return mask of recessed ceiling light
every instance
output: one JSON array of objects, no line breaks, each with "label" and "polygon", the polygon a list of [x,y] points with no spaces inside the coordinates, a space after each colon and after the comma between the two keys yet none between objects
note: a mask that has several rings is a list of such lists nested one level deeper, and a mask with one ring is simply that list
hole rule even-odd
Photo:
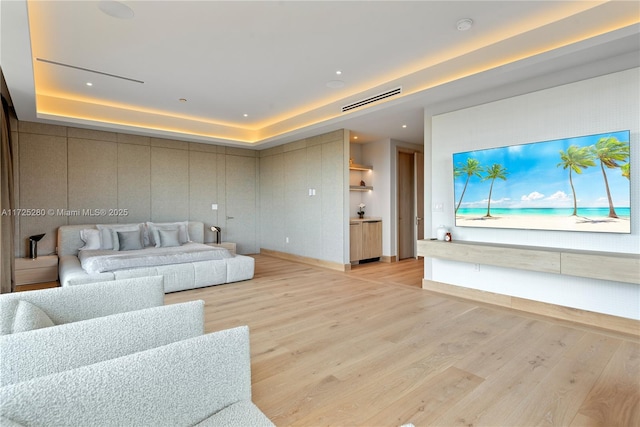
[{"label": "recessed ceiling light", "polygon": [[460,19],[456,24],[457,29],[460,31],[465,31],[469,30],[472,26],[473,24],[473,20],[468,18],[463,18],[465,19]]},{"label": "recessed ceiling light", "polygon": [[326,86],[330,88],[340,88],[344,87],[345,84],[344,81],[338,80],[331,80],[326,83]]},{"label": "recessed ceiling light", "polygon": [[248,117],[248,114],[246,113],[243,114],[244,117]]},{"label": "recessed ceiling light", "polygon": [[342,71],[338,70],[336,71],[336,75],[341,75],[342,73]]},{"label": "recessed ceiling light", "polygon": [[353,139],[356,140],[358,139],[358,136],[353,136]]},{"label": "recessed ceiling light", "polygon": [[183,102],[187,102],[187,99],[185,98],[180,98],[179,101],[185,103]]},{"label": "recessed ceiling light", "polygon": [[114,18],[121,19],[132,19],[134,16],[134,12],[130,7],[123,3],[113,0],[101,0],[98,4],[98,8],[104,13]]},{"label": "recessed ceiling light", "polygon": [[93,86],[93,83],[91,82],[86,82],[86,86]]},{"label": "recessed ceiling light", "polygon": [[407,128],[407,126],[408,125],[404,124],[403,123],[402,128]]}]

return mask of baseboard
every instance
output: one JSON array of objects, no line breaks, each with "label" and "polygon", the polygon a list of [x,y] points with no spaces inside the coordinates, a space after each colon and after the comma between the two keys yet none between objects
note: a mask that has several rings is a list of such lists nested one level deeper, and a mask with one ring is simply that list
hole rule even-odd
[{"label": "baseboard", "polygon": [[423,279],[422,288],[431,291],[475,301],[508,308],[539,315],[545,316],[589,326],[631,335],[637,338],[640,337],[640,321],[621,317],[578,309],[511,296],[457,286]]},{"label": "baseboard", "polygon": [[383,262],[388,263],[392,263],[397,262],[397,257],[395,256],[384,256],[384,255],[380,257],[380,261]]},{"label": "baseboard", "polygon": [[273,250],[268,249],[260,248],[260,253],[282,259],[306,264],[330,269],[343,272],[351,270],[351,265],[349,264],[346,265],[338,263],[307,257],[291,254]]}]

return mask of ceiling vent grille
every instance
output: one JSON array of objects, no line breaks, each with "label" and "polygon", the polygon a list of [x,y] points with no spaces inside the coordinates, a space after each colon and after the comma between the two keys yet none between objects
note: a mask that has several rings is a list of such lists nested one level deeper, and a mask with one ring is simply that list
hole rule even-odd
[{"label": "ceiling vent grille", "polygon": [[363,106],[384,100],[384,99],[398,95],[402,93],[402,87],[399,87],[388,91],[356,102],[342,107],[342,112],[346,112]]}]

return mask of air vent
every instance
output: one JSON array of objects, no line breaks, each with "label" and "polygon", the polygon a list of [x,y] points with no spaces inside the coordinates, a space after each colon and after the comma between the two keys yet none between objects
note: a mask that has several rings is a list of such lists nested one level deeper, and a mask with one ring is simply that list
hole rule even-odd
[{"label": "air vent", "polygon": [[83,71],[102,75],[129,81],[137,83],[144,84],[143,81],[122,76],[108,73],[96,70],[86,68],[63,63],[41,58],[36,58],[37,61],[59,66],[70,68]]},{"label": "air vent", "polygon": [[342,112],[346,112],[357,108],[380,101],[384,99],[398,95],[402,93],[402,87],[398,87],[389,91],[367,98],[348,105],[342,107]]}]

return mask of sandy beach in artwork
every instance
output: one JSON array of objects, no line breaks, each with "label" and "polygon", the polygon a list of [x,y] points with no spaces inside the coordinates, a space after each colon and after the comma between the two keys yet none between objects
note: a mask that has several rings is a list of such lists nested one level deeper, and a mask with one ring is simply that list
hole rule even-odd
[{"label": "sandy beach in artwork", "polygon": [[498,214],[488,218],[481,215],[466,215],[456,214],[456,226],[499,228],[530,229],[561,230],[592,232],[630,233],[630,218],[589,217],[581,216],[562,216],[551,215],[547,216],[525,215],[502,215]]}]

